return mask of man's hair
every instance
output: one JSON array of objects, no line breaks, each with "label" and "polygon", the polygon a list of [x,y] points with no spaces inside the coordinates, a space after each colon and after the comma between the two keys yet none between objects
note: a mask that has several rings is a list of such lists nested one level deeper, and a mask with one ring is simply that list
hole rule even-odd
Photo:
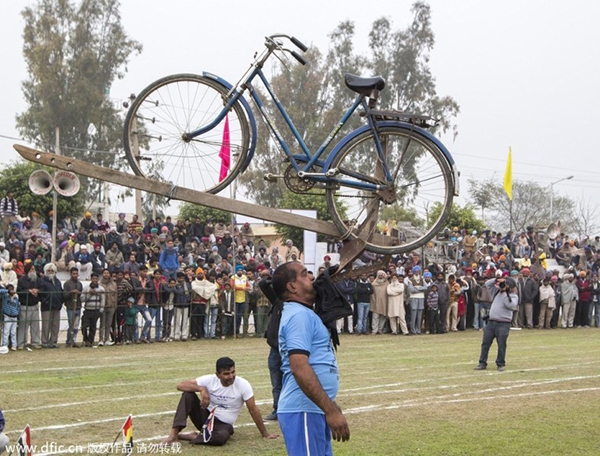
[{"label": "man's hair", "polygon": [[285,301],[287,297],[287,284],[296,280],[297,272],[292,266],[298,262],[289,262],[283,264],[276,269],[273,275],[272,282],[273,289],[277,296],[281,301]]},{"label": "man's hair", "polygon": [[90,276],[92,278],[94,277],[99,278],[99,276],[96,272],[92,272]]},{"label": "man's hair", "polygon": [[216,365],[216,370],[218,374],[224,370],[228,370],[234,367],[235,367],[235,363],[231,358],[227,357],[222,357],[217,360]]},{"label": "man's hair", "polygon": [[79,272],[79,269],[77,267],[74,267],[70,268],[69,272],[72,273],[75,271]]}]

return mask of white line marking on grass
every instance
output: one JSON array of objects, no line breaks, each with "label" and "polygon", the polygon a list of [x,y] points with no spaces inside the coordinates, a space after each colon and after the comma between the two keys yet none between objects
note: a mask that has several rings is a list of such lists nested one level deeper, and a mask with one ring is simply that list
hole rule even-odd
[{"label": "white line marking on grass", "polygon": [[363,412],[378,411],[382,409],[391,410],[395,409],[430,405],[468,402],[485,401],[500,399],[507,399],[532,396],[560,394],[567,393],[580,393],[594,391],[599,391],[600,387],[590,387],[568,390],[557,390],[522,393],[507,395],[488,396],[472,397],[456,399],[449,398],[447,399],[439,399],[431,400],[431,398],[420,402],[416,400],[408,400],[403,403],[370,405],[362,407],[358,407],[344,410],[344,414],[355,414]]},{"label": "white line marking on grass", "polygon": [[[96,424],[124,421],[128,416],[124,416],[122,417],[116,417],[101,419],[99,420],[83,421],[75,423],[62,424],[32,428],[30,429],[33,431],[60,430]],[[175,410],[171,410],[171,411],[155,412],[143,414],[132,415],[133,419],[141,418],[145,418],[163,415],[175,414]],[[264,405],[272,403],[272,400],[266,400],[262,401],[256,401],[256,405]],[[23,431],[18,430],[10,431],[4,433],[8,434],[18,434]]]}]

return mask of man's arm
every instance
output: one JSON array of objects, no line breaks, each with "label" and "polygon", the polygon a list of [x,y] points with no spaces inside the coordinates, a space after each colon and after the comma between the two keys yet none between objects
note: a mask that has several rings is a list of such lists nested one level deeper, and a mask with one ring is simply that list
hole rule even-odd
[{"label": "man's arm", "polygon": [[207,408],[210,404],[210,396],[206,387],[198,385],[196,379],[181,381],[177,386],[177,390],[184,392],[191,392],[200,393],[200,400],[202,408]]},{"label": "man's arm", "polygon": [[314,402],[325,414],[327,422],[331,430],[332,438],[338,441],[347,441],[350,437],[350,433],[347,421],[338,405],[328,397],[308,361],[308,355],[297,353],[289,355],[291,371],[295,378],[297,383],[306,396]]},{"label": "man's arm", "polygon": [[275,439],[280,436],[276,434],[270,434],[267,430],[265,426],[261,416],[260,411],[256,405],[254,397],[252,397],[245,402],[245,403],[251,416],[263,438],[270,439]]}]

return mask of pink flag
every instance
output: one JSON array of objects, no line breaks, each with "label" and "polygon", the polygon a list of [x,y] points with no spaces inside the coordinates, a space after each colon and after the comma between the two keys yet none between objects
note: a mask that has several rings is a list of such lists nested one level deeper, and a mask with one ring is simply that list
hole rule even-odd
[{"label": "pink flag", "polygon": [[230,165],[230,134],[229,127],[228,116],[226,116],[223,134],[222,144],[220,149],[219,156],[221,159],[221,165],[220,169],[219,182],[225,179],[228,173]]}]

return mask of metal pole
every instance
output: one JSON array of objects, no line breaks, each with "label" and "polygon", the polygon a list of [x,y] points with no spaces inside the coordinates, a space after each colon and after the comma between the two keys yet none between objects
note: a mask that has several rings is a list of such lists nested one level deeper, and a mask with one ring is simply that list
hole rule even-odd
[{"label": "metal pole", "polygon": [[566,177],[550,183],[550,222],[552,222],[553,216],[553,185],[559,183],[563,181],[572,179],[574,176],[572,175],[567,177]]},{"label": "metal pole", "polygon": [[550,186],[550,222],[552,222],[553,218],[553,183],[551,183]]},{"label": "metal pole", "polygon": [[[53,189],[52,224],[52,230],[51,237],[52,235],[51,246],[51,261],[54,265],[56,258],[56,250],[57,228],[57,193],[56,189]],[[55,151],[56,155],[60,155],[60,131],[59,127],[55,127]]]}]

